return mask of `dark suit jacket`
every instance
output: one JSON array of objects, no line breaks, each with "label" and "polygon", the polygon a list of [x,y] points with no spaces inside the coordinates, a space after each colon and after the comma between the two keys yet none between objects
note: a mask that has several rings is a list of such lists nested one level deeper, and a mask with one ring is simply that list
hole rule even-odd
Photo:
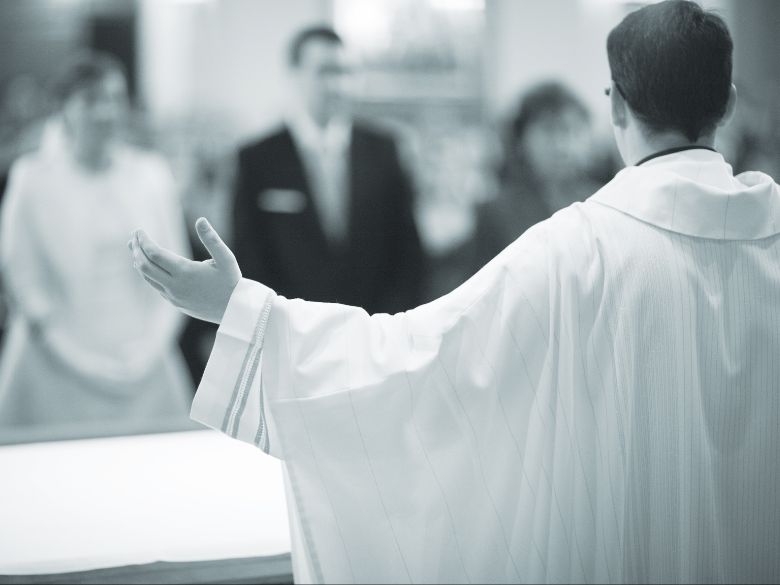
[{"label": "dark suit jacket", "polygon": [[363,307],[369,312],[395,312],[412,308],[419,303],[422,289],[423,255],[413,216],[413,195],[409,179],[401,167],[395,143],[389,136],[355,122],[352,130],[349,171],[349,223],[347,240],[341,247],[330,244],[322,228],[303,163],[291,133],[287,127],[240,150],[237,183],[234,204],[233,247],[244,276],[265,284],[286,297],[325,302],[336,302]]}]

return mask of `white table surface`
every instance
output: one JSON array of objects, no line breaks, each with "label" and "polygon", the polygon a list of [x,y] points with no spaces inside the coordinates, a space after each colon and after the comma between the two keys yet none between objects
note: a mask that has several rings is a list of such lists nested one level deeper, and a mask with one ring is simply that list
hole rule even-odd
[{"label": "white table surface", "polygon": [[290,539],[280,463],[252,447],[227,438],[213,431],[196,431],[7,446],[0,447],[0,575],[71,572],[160,561],[180,562],[277,555],[290,552]]}]

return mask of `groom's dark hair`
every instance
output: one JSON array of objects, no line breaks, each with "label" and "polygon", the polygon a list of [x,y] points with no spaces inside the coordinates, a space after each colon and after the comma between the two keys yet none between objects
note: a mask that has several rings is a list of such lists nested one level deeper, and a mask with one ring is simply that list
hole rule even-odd
[{"label": "groom's dark hair", "polygon": [[343,40],[332,27],[324,26],[313,26],[300,30],[293,38],[290,43],[288,51],[288,64],[292,67],[296,67],[300,65],[305,47],[310,41],[320,41],[331,44],[343,46]]},{"label": "groom's dark hair", "polygon": [[693,143],[702,135],[713,131],[726,112],[731,84],[733,43],[726,24],[721,17],[688,0],[669,0],[647,6],[627,15],[610,33],[607,40],[607,53],[613,81],[628,105],[650,132],[675,130],[684,134]]}]

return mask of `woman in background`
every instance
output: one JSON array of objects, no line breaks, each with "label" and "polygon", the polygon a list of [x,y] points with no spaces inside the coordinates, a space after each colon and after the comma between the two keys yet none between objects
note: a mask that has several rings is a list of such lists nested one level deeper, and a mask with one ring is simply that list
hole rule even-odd
[{"label": "woman in background", "polygon": [[479,269],[533,225],[548,218],[558,210],[592,195],[600,186],[588,176],[587,167],[590,159],[591,133],[590,114],[582,101],[563,85],[557,82],[545,82],[533,88],[526,93],[507,128],[505,154],[499,174],[500,192],[496,198],[477,209],[477,224],[474,238],[475,270]]},{"label": "woman in background", "polygon": [[11,301],[10,325],[0,362],[0,425],[7,426],[110,420],[140,420],[186,413],[191,384],[176,344],[182,321],[179,315],[127,267],[125,243],[133,226],[150,224],[161,239],[186,254],[186,235],[170,172],[161,158],[126,146],[119,138],[128,101],[125,76],[120,63],[108,55],[91,53],[81,56],[66,70],[58,86],[62,115],[48,130],[40,150],[15,162],[2,210],[0,230],[0,259],[5,290]]}]

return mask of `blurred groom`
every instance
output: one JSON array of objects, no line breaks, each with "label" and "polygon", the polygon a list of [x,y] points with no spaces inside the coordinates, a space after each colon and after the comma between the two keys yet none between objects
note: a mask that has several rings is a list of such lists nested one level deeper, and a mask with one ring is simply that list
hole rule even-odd
[{"label": "blurred groom", "polygon": [[414,307],[420,301],[423,255],[413,215],[413,194],[410,179],[402,167],[394,140],[389,135],[352,119],[348,89],[355,74],[341,38],[329,27],[313,27],[300,31],[289,45],[288,63],[296,95],[291,96],[292,107],[281,129],[240,149],[233,218],[234,250],[246,277],[267,283],[285,297],[357,305],[372,313],[401,311]]}]

